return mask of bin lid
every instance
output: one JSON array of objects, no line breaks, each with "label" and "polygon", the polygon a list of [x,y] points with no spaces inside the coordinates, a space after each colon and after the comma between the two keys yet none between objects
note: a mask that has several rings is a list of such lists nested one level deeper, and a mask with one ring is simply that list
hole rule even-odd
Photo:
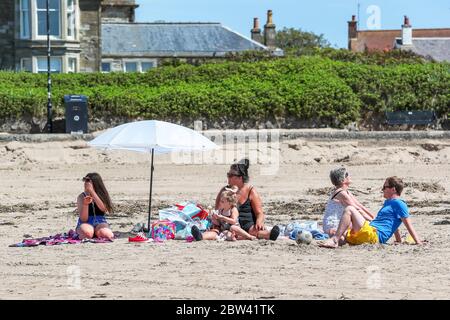
[{"label": "bin lid", "polygon": [[66,95],[64,96],[64,100],[65,102],[69,102],[78,101],[87,102],[87,96],[83,95]]}]

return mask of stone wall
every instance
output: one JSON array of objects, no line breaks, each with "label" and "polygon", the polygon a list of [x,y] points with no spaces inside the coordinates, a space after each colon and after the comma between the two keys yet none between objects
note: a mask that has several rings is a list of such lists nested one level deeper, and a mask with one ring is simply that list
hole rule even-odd
[{"label": "stone wall", "polygon": [[102,21],[107,23],[110,22],[120,22],[122,23],[135,22],[135,8],[139,6],[135,4],[135,0],[102,0]]},{"label": "stone wall", "polygon": [[[324,123],[318,120],[283,119],[283,121],[273,119],[256,123],[243,120],[239,123],[230,121],[202,121],[203,130],[231,130],[270,129],[317,129],[330,128],[329,124]],[[370,124],[361,122],[349,124],[340,128],[353,132],[364,131],[374,132],[381,131],[415,131],[428,132],[434,130],[444,131],[450,136],[450,119],[439,119],[434,125],[419,125],[415,126],[407,125],[386,125],[383,118],[379,121],[375,120]],[[46,129],[46,117],[39,118],[31,117],[25,117],[20,119],[0,119],[0,132],[15,134],[44,133]],[[89,132],[104,130],[121,124],[146,119],[134,119],[122,117],[106,117],[99,119],[89,119],[88,126]],[[54,133],[65,133],[65,121],[64,117],[53,118],[53,127]],[[179,124],[192,128],[194,121],[187,119],[180,121],[173,119],[158,119]]]},{"label": "stone wall", "polygon": [[96,72],[100,71],[101,55],[101,8],[100,4],[101,0],[80,0],[79,3],[81,15],[80,20],[80,37],[81,41],[80,45],[82,51],[80,61],[80,72]]},{"label": "stone wall", "polygon": [[15,0],[1,0],[0,21],[0,70],[11,70],[15,69],[14,58],[14,49],[15,27]]},{"label": "stone wall", "polygon": [[131,5],[131,6],[135,5],[136,1],[134,0],[102,0],[101,2],[103,6],[109,6],[120,5],[124,6],[127,5]]}]

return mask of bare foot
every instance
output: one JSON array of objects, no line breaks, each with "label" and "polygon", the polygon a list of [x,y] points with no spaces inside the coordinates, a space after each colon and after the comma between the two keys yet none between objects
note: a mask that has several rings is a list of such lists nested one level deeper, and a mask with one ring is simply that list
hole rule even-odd
[{"label": "bare foot", "polygon": [[334,249],[338,247],[338,243],[335,239],[334,237],[333,237],[321,243],[319,243],[319,247],[328,248]]}]

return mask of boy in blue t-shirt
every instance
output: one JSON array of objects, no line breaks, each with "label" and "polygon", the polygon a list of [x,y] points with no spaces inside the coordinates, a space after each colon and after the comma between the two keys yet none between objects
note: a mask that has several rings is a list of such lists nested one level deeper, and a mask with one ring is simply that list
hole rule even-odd
[{"label": "boy in blue t-shirt", "polygon": [[346,207],[335,235],[325,242],[319,245],[322,247],[331,248],[337,248],[341,236],[346,236],[346,241],[351,244],[376,243],[385,243],[394,235],[397,242],[401,242],[401,237],[398,229],[402,221],[416,244],[422,244],[411,222],[408,208],[406,204],[400,197],[404,186],[402,180],[395,176],[387,178],[383,186],[383,195],[386,200],[374,220],[369,223],[355,207],[351,206]]}]

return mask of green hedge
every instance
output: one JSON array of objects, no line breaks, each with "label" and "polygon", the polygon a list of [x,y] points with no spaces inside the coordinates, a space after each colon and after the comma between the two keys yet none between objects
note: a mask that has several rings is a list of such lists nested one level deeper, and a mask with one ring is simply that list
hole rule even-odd
[{"label": "green hedge", "polygon": [[[108,117],[147,118],[177,121],[201,119],[209,121],[247,121],[261,122],[270,119],[287,117],[302,120],[318,120],[322,123],[339,126],[362,118],[369,112],[383,112],[387,110],[424,109],[433,109],[440,115],[447,114],[450,104],[450,65],[443,63],[415,63],[383,66],[350,62],[336,61],[326,57],[314,56],[254,62],[229,62],[205,64],[198,67],[185,64],[176,67],[168,66],[155,69],[143,74],[130,74],[118,73],[62,74],[53,76],[53,104],[56,117],[64,117],[63,96],[67,94],[80,94],[88,96],[90,105],[90,118]],[[46,117],[46,74],[0,72],[0,118]]]}]

